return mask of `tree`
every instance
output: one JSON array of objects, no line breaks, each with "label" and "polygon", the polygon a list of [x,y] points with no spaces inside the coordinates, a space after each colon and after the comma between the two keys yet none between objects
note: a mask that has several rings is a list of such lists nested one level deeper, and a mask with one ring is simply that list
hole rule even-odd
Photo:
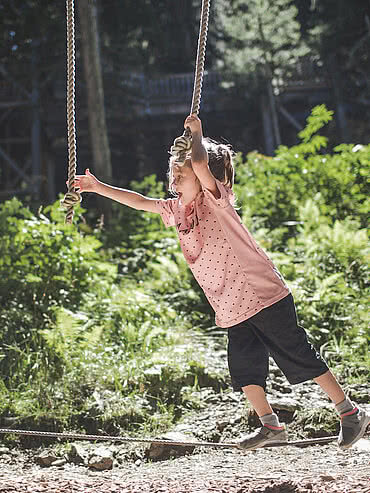
[{"label": "tree", "polygon": [[[340,140],[348,142],[351,138],[349,129],[347,125],[347,109],[349,105],[358,108],[359,116],[370,104],[369,96],[370,92],[370,59],[369,55],[370,47],[370,13],[368,0],[354,0],[350,2],[343,0],[317,0],[311,10],[311,14],[307,19],[307,27],[310,35],[309,42],[310,46],[318,52],[332,81],[333,90],[336,109],[336,118],[339,129]],[[364,132],[367,139],[368,130]]]},{"label": "tree", "polygon": [[[89,132],[93,155],[93,162],[94,170],[101,179],[108,182],[111,181],[112,175],[111,157],[108,139],[104,103],[104,95],[101,62],[100,55],[98,25],[97,0],[79,0],[77,3],[79,10],[79,14],[81,29],[82,53],[83,57],[86,86],[87,91]],[[109,217],[111,202],[104,199],[99,199],[100,205],[106,217]]]},{"label": "tree", "polygon": [[4,111],[0,120],[1,154],[0,165],[2,169],[1,186],[5,195],[27,191],[33,199],[47,198],[54,201],[55,193],[53,178],[54,170],[53,154],[45,120],[47,102],[50,102],[51,81],[63,71],[65,43],[65,19],[64,6],[54,2],[27,0],[0,0],[0,74],[2,91],[1,102]]},{"label": "tree", "polygon": [[[308,48],[302,40],[299,23],[296,19],[298,11],[290,0],[250,0],[246,2],[242,0],[233,0],[226,12],[224,19],[224,25],[230,39],[226,46],[225,60],[229,68],[237,73],[251,74],[258,86],[262,85],[261,102],[266,137],[267,151],[271,155],[274,147],[281,145],[281,139],[273,83],[282,73],[286,74],[299,58],[308,53]],[[270,121],[272,129],[268,127]]]}]

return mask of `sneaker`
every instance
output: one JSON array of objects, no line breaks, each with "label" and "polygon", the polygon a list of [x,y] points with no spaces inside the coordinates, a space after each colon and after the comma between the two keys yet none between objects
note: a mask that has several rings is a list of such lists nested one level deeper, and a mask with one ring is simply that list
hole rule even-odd
[{"label": "sneaker", "polygon": [[365,411],[356,407],[352,410],[347,412],[340,415],[341,419],[341,427],[340,432],[338,438],[338,444],[339,448],[344,449],[348,449],[361,438],[365,433],[366,429],[370,422],[370,415],[367,415]]},{"label": "sneaker", "polygon": [[265,445],[279,443],[288,441],[286,430],[284,426],[275,427],[275,426],[264,425],[263,427],[258,429],[251,434],[246,436],[238,443],[238,447],[244,450],[253,450],[261,447]]}]

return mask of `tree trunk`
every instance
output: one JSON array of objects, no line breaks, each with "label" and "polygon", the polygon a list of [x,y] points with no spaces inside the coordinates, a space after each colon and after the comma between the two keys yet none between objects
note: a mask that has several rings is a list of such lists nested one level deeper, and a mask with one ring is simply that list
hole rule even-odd
[{"label": "tree trunk", "polygon": [[268,101],[272,122],[272,127],[274,135],[275,141],[275,147],[281,146],[281,140],[278,117],[276,106],[275,97],[273,91],[272,81],[273,77],[273,69],[268,58],[268,52],[269,50],[263,28],[263,23],[262,18],[258,15],[258,28],[260,36],[260,39],[264,48],[263,58],[264,64],[261,69],[263,78],[266,82],[266,86]]},{"label": "tree trunk", "polygon": [[276,148],[281,145],[281,138],[278,117],[275,99],[273,92],[272,82],[270,78],[269,78],[267,82],[267,86],[268,98],[270,109],[272,120],[272,124],[274,133],[275,141],[275,146]]},{"label": "tree trunk", "polygon": [[341,73],[336,60],[334,56],[329,57],[327,62],[330,72],[332,80],[333,89],[335,102],[335,120],[339,131],[340,141],[346,143],[350,142],[350,138],[348,126],[344,101],[345,98],[344,93],[344,85]]},{"label": "tree trunk", "polygon": [[274,134],[272,124],[272,120],[268,102],[264,91],[261,95],[261,106],[263,129],[264,137],[265,151],[264,151],[267,155],[272,156],[274,151]]},{"label": "tree trunk", "polygon": [[[77,0],[81,30],[81,35],[82,53],[87,93],[88,117],[90,139],[92,148],[93,160],[92,171],[103,181],[110,182],[112,178],[112,171],[110,149],[108,139],[105,113],[104,102],[104,96],[99,41],[98,25],[97,0]],[[99,196],[98,203],[107,220],[109,217],[112,202]]]},{"label": "tree trunk", "polygon": [[38,47],[39,45],[38,41],[33,40],[32,45],[32,91],[31,95],[32,109],[32,119],[31,140],[32,158],[33,194],[36,199],[39,199],[40,195],[40,185],[42,180],[41,173],[41,131],[40,108],[40,95],[39,72],[39,51]]}]

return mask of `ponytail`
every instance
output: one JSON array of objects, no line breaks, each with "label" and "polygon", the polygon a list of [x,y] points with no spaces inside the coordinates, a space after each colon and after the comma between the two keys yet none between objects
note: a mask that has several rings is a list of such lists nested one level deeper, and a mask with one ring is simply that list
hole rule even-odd
[{"label": "ponytail", "polygon": [[209,162],[209,168],[213,176],[222,183],[232,189],[234,182],[234,172],[233,159],[234,153],[230,145],[219,143],[208,138],[204,138],[203,142],[208,154]]}]

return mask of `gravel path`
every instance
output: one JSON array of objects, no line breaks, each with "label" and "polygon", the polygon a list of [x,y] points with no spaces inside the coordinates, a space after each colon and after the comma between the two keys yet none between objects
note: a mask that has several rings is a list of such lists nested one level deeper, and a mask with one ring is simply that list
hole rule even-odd
[{"label": "gravel path", "polygon": [[370,493],[370,439],[362,439],[350,450],[344,452],[337,449],[335,444],[313,446],[304,448],[292,447],[265,449],[244,453],[233,449],[212,450],[196,449],[193,454],[175,459],[158,462],[133,461],[114,466],[112,470],[99,472],[68,463],[58,467],[43,468],[36,465],[34,461],[18,455],[11,459],[3,456],[0,460],[0,493],[7,493],[104,493],[196,493],[200,492],[239,493],[365,493]]},{"label": "gravel path", "polygon": [[[241,493],[370,493],[370,428],[367,435],[348,451],[339,450],[335,442],[325,445],[316,445],[303,448],[295,447],[267,448],[247,452],[231,449],[196,448],[190,455],[154,462],[148,460],[143,446],[137,444],[105,445],[113,460],[112,470],[96,471],[85,465],[77,465],[69,458],[62,460],[66,450],[42,446],[38,449],[14,449],[0,448],[0,493]],[[259,425],[259,421],[246,410],[244,398],[229,391],[217,393],[211,388],[203,388],[198,392],[194,392],[193,397],[199,399],[199,408],[185,414],[174,430],[191,435],[186,439],[219,442],[232,441]],[[282,420],[287,423],[290,440],[328,435],[325,411],[337,420],[330,403],[325,401],[317,386],[310,382],[289,388],[276,369],[271,385],[270,401]],[[367,385],[352,385],[345,389],[369,411]],[[43,467],[37,464],[37,457],[42,450],[55,453],[59,460],[49,467]],[[304,409],[305,421],[300,420],[300,409]],[[91,446],[78,441],[80,449]],[[94,451],[98,445],[92,445]]]}]

